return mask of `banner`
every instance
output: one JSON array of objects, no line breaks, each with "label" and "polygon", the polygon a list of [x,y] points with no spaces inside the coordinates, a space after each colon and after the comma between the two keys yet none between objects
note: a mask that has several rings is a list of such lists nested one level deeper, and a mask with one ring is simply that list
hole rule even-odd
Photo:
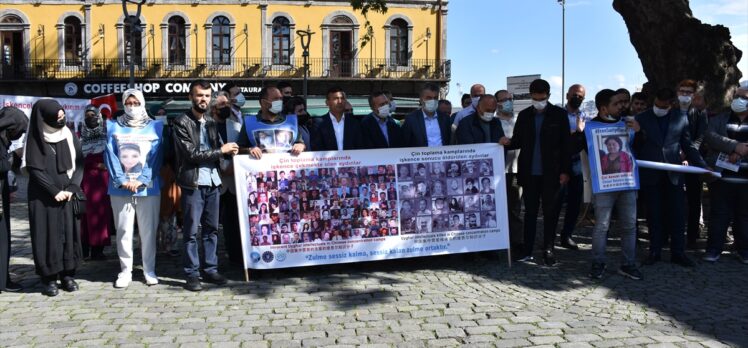
[{"label": "banner", "polygon": [[237,200],[240,216],[240,228],[246,268],[265,269],[366,261],[491,250],[509,249],[503,149],[498,143],[460,146],[325,152],[306,152],[296,157],[286,154],[265,154],[260,161],[245,155],[234,157]]},{"label": "banner", "polygon": [[[85,107],[91,103],[91,99],[53,98],[59,102],[66,112],[67,124],[70,129],[75,129],[75,125],[83,121],[83,114]],[[23,111],[28,116],[30,116],[33,104],[40,99],[44,99],[46,97],[26,96],[0,95],[1,107],[11,106],[15,107]]]},{"label": "banner", "polygon": [[626,190],[639,189],[639,180],[636,162],[631,149],[631,143],[633,139],[633,131],[627,128],[623,122],[612,123],[592,122],[588,122],[584,130],[587,143],[591,182],[593,194]]}]

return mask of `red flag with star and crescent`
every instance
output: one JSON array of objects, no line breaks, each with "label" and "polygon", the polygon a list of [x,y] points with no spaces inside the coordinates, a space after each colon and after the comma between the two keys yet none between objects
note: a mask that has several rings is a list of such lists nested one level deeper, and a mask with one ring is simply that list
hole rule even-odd
[{"label": "red flag with star and crescent", "polygon": [[107,119],[111,119],[113,114],[117,111],[117,107],[116,100],[114,94],[109,94],[107,95],[99,96],[91,99],[91,104],[95,106],[99,107],[101,114]]}]

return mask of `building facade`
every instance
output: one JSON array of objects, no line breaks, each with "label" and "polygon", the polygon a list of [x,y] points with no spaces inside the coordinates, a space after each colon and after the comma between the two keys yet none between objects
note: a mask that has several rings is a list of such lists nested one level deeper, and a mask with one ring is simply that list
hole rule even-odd
[{"label": "building facade", "polygon": [[[353,10],[348,0],[145,0],[137,17],[137,4],[128,3],[126,17],[121,0],[0,0],[0,79],[0,94],[39,95],[62,97],[87,97],[110,93],[121,93],[128,81],[132,62],[136,83],[149,98],[166,99],[187,95],[186,87],[192,79],[202,78],[218,84],[233,82],[239,84],[245,93],[254,94],[265,84],[288,80],[300,93],[304,74],[308,73],[309,95],[322,95],[329,86],[339,85],[354,94],[363,95],[384,88],[403,96],[416,96],[419,86],[426,81],[436,82],[446,88],[450,75],[450,62],[446,58],[447,0],[389,0],[387,14],[369,13],[367,18]],[[308,41],[308,69],[305,69],[303,44]],[[300,31],[314,32],[308,39]],[[367,31],[371,38],[364,44]]]}]

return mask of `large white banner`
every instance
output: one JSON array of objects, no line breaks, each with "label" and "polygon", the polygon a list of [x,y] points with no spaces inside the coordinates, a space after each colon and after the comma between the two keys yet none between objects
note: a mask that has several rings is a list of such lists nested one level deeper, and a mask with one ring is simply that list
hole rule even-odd
[{"label": "large white banner", "polygon": [[504,249],[509,248],[503,149],[498,143],[442,147],[325,152],[306,152],[296,157],[286,154],[265,154],[260,161],[245,155],[234,157],[237,199],[240,215],[241,236],[246,268],[265,269],[366,261]]},{"label": "large white banner", "polygon": [[[83,121],[83,112],[86,106],[91,103],[91,99],[54,98],[52,98],[60,103],[66,113],[67,121],[68,125],[71,129],[75,129],[75,125]],[[30,116],[33,104],[40,99],[44,99],[46,97],[28,96],[0,95],[0,103],[1,107],[13,106],[23,111],[28,116]]]}]

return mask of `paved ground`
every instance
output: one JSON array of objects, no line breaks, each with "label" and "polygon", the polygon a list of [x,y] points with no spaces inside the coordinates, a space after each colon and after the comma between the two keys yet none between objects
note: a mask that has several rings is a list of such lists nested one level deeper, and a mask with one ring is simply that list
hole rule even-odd
[{"label": "paved ground", "polygon": [[[31,257],[25,204],[14,203],[12,276],[26,286],[24,293],[0,293],[0,346],[171,346],[214,347],[235,346],[258,347],[314,346],[485,346],[609,347],[618,346],[695,347],[748,346],[748,268],[726,254],[718,264],[703,264],[691,271],[666,263],[644,268],[645,281],[630,281],[610,272],[601,282],[587,280],[589,248],[589,230],[582,229],[579,238],[585,250],[577,252],[560,252],[561,265],[553,269],[534,265],[517,264],[508,269],[504,255],[481,254],[474,257],[452,256],[259,272],[251,283],[244,283],[241,269],[223,269],[232,280],[227,287],[209,287],[199,294],[183,291],[177,258],[158,257],[158,269],[162,284],[149,288],[143,284],[142,273],[137,269],[135,281],[126,291],[111,287],[119,268],[116,259],[85,263],[79,272],[81,291],[48,298],[41,294]],[[608,267],[615,270],[618,253],[614,253]]]}]

